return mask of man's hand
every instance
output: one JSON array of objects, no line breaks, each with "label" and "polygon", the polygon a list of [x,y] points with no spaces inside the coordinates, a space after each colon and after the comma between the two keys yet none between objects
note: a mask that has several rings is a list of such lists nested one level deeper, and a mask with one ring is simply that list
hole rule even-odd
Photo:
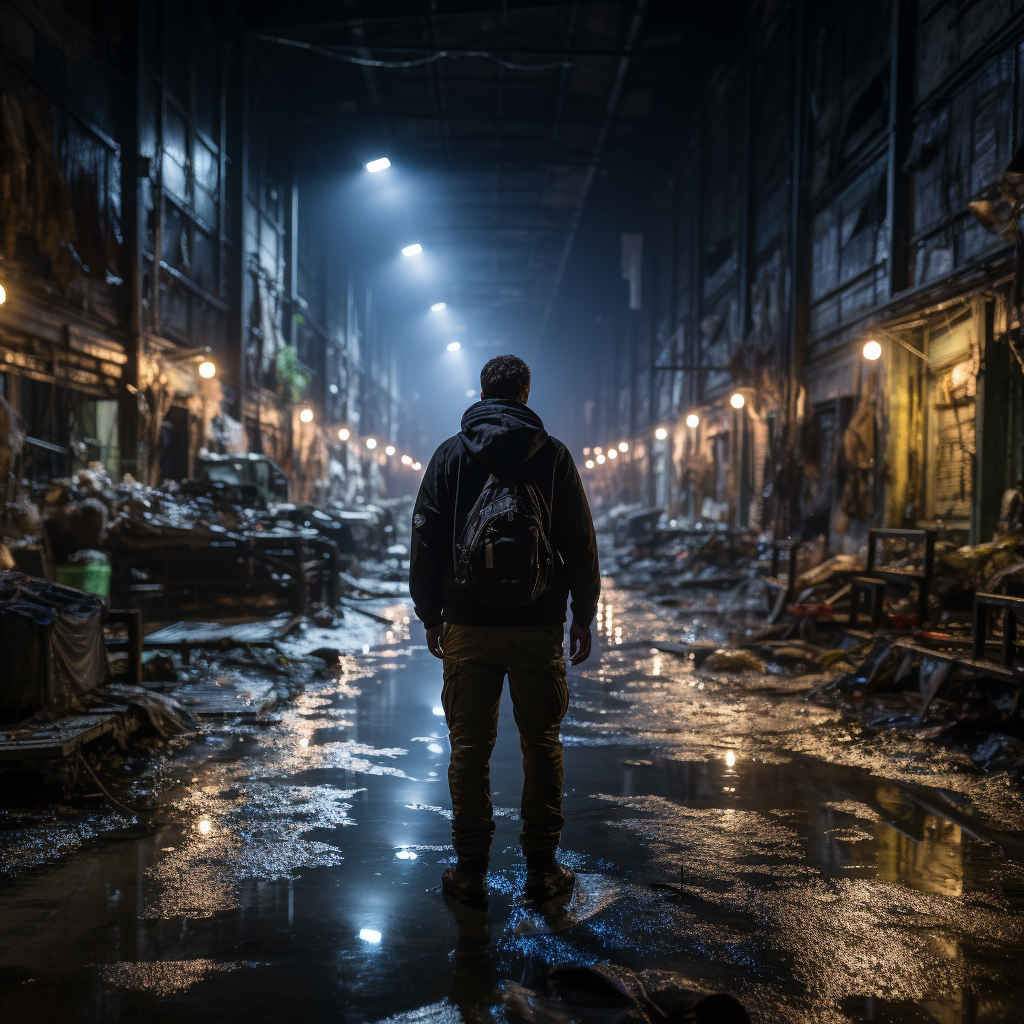
[{"label": "man's hand", "polygon": [[435,626],[426,629],[426,638],[428,649],[432,655],[439,659],[443,659],[443,649],[441,643],[444,627],[444,623],[440,623]]},{"label": "man's hand", "polygon": [[586,661],[591,652],[592,639],[590,626],[581,624],[573,621],[570,626],[569,635],[570,641],[569,645],[570,665],[576,665]]}]

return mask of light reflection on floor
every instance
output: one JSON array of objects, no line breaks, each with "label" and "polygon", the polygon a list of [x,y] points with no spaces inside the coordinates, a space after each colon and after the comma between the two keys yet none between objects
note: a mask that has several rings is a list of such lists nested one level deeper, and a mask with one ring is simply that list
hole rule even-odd
[{"label": "light reflection on floor", "polygon": [[440,674],[404,604],[386,606],[394,626],[313,682],[268,724],[216,727],[164,767],[176,779],[157,834],[116,844],[90,840],[58,864],[25,872],[0,886],[0,1019],[22,1022],[98,1019],[156,1022],[180,1018],[184,1004],[216,1020],[462,1021],[505,1018],[495,986],[504,978],[525,984],[541,963],[612,960],[643,971],[652,985],[669,978],[738,995],[757,1022],[932,1021],[944,1024],[1007,1020],[1023,1000],[1024,878],[1020,849],[1005,839],[1020,823],[987,819],[972,811],[972,782],[941,752],[915,751],[913,759],[856,741],[833,712],[786,693],[704,673],[648,646],[662,620],[627,594],[610,592],[600,609],[598,654],[573,676],[566,734],[565,859],[581,876],[574,900],[540,914],[520,901],[525,868],[517,850],[520,753],[506,697],[492,775],[497,827],[487,913],[447,904],[438,892],[439,872],[451,859],[446,737],[439,709]]}]

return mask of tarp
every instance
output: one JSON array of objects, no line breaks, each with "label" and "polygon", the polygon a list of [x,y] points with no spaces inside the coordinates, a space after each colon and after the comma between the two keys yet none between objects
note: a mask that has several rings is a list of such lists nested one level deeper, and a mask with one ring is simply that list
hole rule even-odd
[{"label": "tarp", "polygon": [[30,714],[42,709],[65,711],[78,706],[80,696],[92,690],[107,678],[109,670],[103,638],[103,601],[97,596],[13,571],[0,572],[0,712]]}]

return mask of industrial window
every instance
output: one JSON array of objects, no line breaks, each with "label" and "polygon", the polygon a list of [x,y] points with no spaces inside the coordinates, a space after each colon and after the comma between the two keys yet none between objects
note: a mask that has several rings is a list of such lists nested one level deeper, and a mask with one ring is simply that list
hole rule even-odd
[{"label": "industrial window", "polygon": [[928,350],[931,367],[927,376],[926,405],[927,464],[925,474],[926,515],[929,520],[958,530],[969,527],[974,478],[976,366],[976,326],[972,313],[965,313],[929,333]]}]

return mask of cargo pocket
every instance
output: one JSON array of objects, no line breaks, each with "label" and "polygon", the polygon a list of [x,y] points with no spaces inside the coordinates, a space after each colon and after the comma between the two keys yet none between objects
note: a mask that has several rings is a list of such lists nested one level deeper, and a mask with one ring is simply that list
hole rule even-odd
[{"label": "cargo pocket", "polygon": [[564,662],[560,660],[549,663],[550,682],[549,687],[549,699],[554,721],[561,722],[568,710],[568,688]]},{"label": "cargo pocket", "polygon": [[453,708],[457,687],[460,661],[446,658],[443,662],[443,683],[441,695],[441,702],[445,715],[446,723],[451,730]]}]

